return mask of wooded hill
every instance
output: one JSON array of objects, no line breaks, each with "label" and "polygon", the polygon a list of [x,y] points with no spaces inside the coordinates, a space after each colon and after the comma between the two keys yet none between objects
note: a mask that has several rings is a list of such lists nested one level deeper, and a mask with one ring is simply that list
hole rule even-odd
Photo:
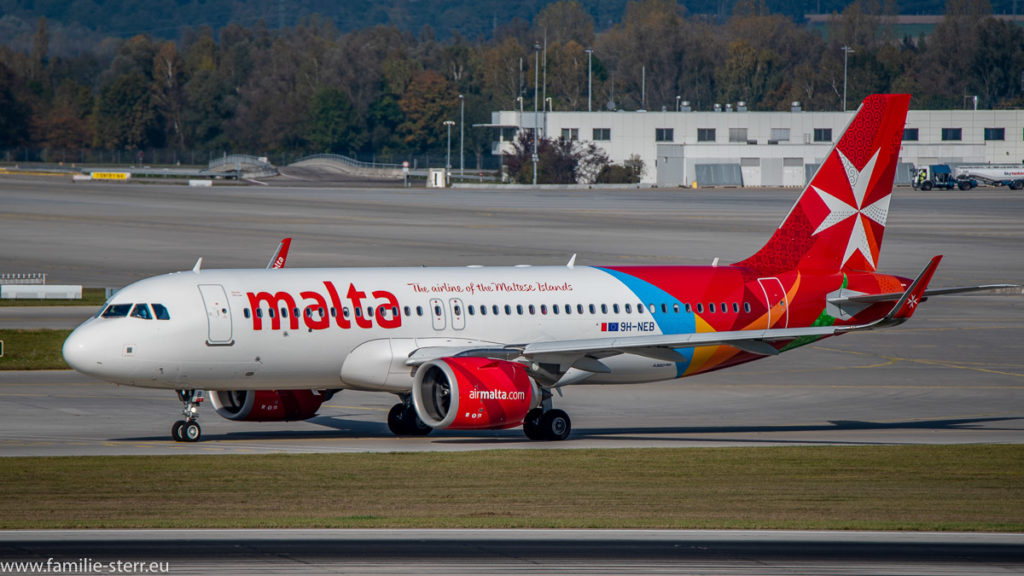
[{"label": "wooded hill", "polygon": [[[459,121],[460,94],[464,96],[467,161],[488,151],[493,134],[471,124],[490,122],[490,111],[520,106],[532,111],[535,75],[555,110],[582,110],[587,108],[588,48],[592,48],[595,109],[673,109],[677,95],[702,111],[717,103],[745,101],[751,110],[786,110],[792,101],[802,101],[805,111],[842,109],[843,45],[855,48],[848,61],[849,102],[854,105],[867,93],[911,92],[915,108],[963,108],[966,95],[978,95],[980,107],[1020,107],[1024,85],[1024,32],[1017,24],[990,17],[990,5],[975,0],[948,0],[944,18],[931,37],[900,37],[879,18],[887,9],[877,0],[858,0],[833,18],[826,38],[756,0],[742,0],[721,24],[690,14],[672,0],[630,0],[613,26],[601,29],[584,3],[565,0],[544,6],[529,22],[503,18],[493,36],[471,40],[459,33],[445,37],[423,26],[415,33],[396,26],[372,26],[342,33],[330,18],[310,17],[283,29],[273,29],[265,22],[185,29],[175,41],[147,34],[126,38],[102,38],[71,54],[50,50],[55,40],[48,19],[37,19],[29,48],[0,47],[0,160],[30,157],[28,150],[68,153],[95,148],[124,151],[163,149],[207,153],[242,152],[264,155],[333,152],[362,156],[435,154],[445,147],[444,120]],[[533,46],[547,35],[546,60]]]}]

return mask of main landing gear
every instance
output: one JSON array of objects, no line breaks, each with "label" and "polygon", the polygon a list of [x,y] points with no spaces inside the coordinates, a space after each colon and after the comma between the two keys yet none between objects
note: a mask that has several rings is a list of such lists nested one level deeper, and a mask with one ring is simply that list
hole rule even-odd
[{"label": "main landing gear", "polygon": [[397,436],[424,436],[430,434],[434,429],[426,425],[417,415],[411,400],[411,395],[402,395],[402,402],[395,404],[388,413],[387,423],[390,431]]},{"label": "main landing gear", "polygon": [[571,420],[565,411],[558,409],[552,409],[551,392],[545,388],[543,392],[543,400],[540,406],[529,411],[524,419],[523,426],[524,434],[531,440],[565,440],[569,436],[571,429]]},{"label": "main landing gear", "polygon": [[204,401],[203,390],[177,390],[179,400],[184,403],[183,414],[186,419],[175,422],[172,428],[172,438],[178,442],[196,442],[200,440],[201,436],[201,428],[198,422],[198,406]]}]

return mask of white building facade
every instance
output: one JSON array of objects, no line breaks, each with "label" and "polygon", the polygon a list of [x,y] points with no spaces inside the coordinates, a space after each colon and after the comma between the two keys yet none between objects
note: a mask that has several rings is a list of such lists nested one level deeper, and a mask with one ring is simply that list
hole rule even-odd
[{"label": "white building facade", "polygon": [[[722,185],[745,186],[803,186],[852,118],[854,112],[805,112],[795,106],[791,112],[752,112],[726,105],[721,111],[702,112],[682,111],[548,112],[493,111],[491,127],[497,128],[498,140],[491,145],[493,154],[511,153],[513,140],[520,130],[533,131],[535,125],[543,136],[595,142],[613,162],[620,164],[635,154],[646,164],[641,182],[659,186]],[[978,163],[1024,163],[1024,111],[966,110],[910,110],[905,128],[898,182],[909,183],[911,165]]]}]

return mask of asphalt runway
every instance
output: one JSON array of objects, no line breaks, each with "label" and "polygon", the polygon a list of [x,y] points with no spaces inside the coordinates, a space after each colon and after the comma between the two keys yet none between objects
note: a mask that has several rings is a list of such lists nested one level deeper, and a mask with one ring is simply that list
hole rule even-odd
[{"label": "asphalt runway", "polygon": [[850,575],[970,574],[976,576],[1019,574],[1024,568],[1024,536],[1003,534],[822,532],[552,530],[294,530],[102,531],[44,531],[0,532],[0,562],[38,562],[40,568],[54,562],[67,562],[99,568],[93,571],[67,570],[63,573],[114,573],[115,568],[132,567],[119,573],[224,574],[344,574],[348,575],[467,574],[607,574]]},{"label": "asphalt runway", "polygon": [[[173,392],[117,387],[71,373],[0,372],[0,456],[40,455],[386,451],[647,446],[703,446],[814,443],[858,444],[1024,442],[1024,295],[1005,293],[933,297],[906,326],[836,338],[737,368],[678,381],[642,385],[569,387],[554,402],[572,415],[574,431],[568,443],[527,442],[518,429],[490,432],[438,432],[426,438],[393,438],[383,423],[393,395],[345,391],[323,406],[318,418],[299,423],[238,423],[221,419],[207,406],[202,411],[204,441],[196,446],[169,442],[169,428],[181,409]],[[761,245],[795,200],[794,190],[501,190],[353,189],[235,186],[195,189],[182,186],[103,183],[73,184],[60,179],[0,178],[0,240],[5,247],[4,272],[46,272],[50,282],[116,287],[152,274],[188,268],[202,255],[205,267],[263,267],[282,236],[295,236],[289,266],[563,264],[573,252],[580,264],[689,264],[739,260]],[[1005,190],[923,193],[900,188],[894,194],[880,269],[913,277],[934,253],[946,254],[932,286],[1024,281],[1024,194]],[[40,309],[0,308],[0,327],[71,327],[94,311],[90,308]]]}]

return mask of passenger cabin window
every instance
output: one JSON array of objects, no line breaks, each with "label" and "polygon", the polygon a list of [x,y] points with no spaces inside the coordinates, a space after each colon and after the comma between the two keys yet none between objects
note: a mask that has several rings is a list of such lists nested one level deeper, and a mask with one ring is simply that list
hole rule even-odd
[{"label": "passenger cabin window", "polygon": [[131,309],[133,304],[112,304],[105,309],[101,317],[108,318],[126,317]]}]

